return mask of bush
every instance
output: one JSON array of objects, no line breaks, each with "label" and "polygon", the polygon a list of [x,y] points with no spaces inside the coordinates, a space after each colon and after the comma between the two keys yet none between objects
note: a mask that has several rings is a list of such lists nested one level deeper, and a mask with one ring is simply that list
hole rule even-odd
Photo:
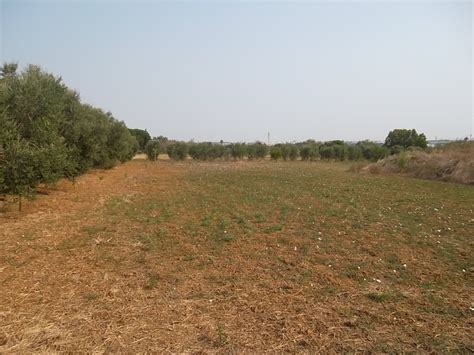
[{"label": "bush", "polygon": [[238,159],[239,160],[243,159],[244,157],[247,153],[247,148],[245,143],[237,143],[233,144],[230,144],[228,148],[229,148],[230,152],[230,156],[234,159]]},{"label": "bush", "polygon": [[299,156],[299,151],[296,145],[290,145],[289,157],[292,161],[296,160]]},{"label": "bush", "polygon": [[152,161],[156,161],[158,158],[160,151],[160,143],[158,140],[154,139],[148,141],[145,146],[145,152],[147,156],[148,159]]},{"label": "bush", "polygon": [[408,164],[409,162],[405,153],[400,153],[402,154],[398,155],[398,166],[400,170],[400,172],[404,172],[408,168]]},{"label": "bush", "polygon": [[344,144],[336,144],[334,145],[333,146],[334,154],[334,158],[338,160],[343,161],[347,159],[348,155],[348,149],[346,145]]},{"label": "bush", "polygon": [[384,158],[388,156],[389,154],[389,149],[386,147],[381,145],[374,142],[367,141],[363,141],[356,144],[361,148],[363,156],[366,160],[376,161]]},{"label": "bush", "polygon": [[272,160],[277,160],[282,158],[282,151],[280,147],[278,146],[274,146],[270,148],[270,156]]},{"label": "bush", "polygon": [[281,144],[277,146],[279,146],[281,151],[281,156],[285,161],[289,159],[290,154],[290,150],[291,148],[289,144]]},{"label": "bush", "polygon": [[309,160],[310,159],[311,151],[311,146],[310,146],[307,145],[300,148],[300,155],[302,160],[305,161]]},{"label": "bush", "polygon": [[189,154],[193,159],[200,160],[209,160],[220,159],[228,156],[229,153],[225,146],[221,144],[212,143],[208,142],[202,143],[196,143],[192,144],[189,148]]},{"label": "bush", "polygon": [[348,148],[348,156],[349,160],[356,161],[363,159],[362,149],[358,146],[356,145],[350,145]]},{"label": "bush", "polygon": [[319,152],[322,159],[325,159],[330,160],[335,158],[335,155],[334,146],[324,145],[320,147]]},{"label": "bush", "polygon": [[395,145],[390,148],[390,154],[399,154],[404,151],[404,148],[401,146],[399,145]]},{"label": "bush", "polygon": [[170,158],[174,160],[185,160],[187,157],[189,148],[187,144],[183,142],[176,142],[178,143],[173,143],[168,145],[167,149],[167,153]]},{"label": "bush", "polygon": [[138,147],[136,148],[143,152],[145,149],[147,144],[151,139],[150,135],[149,134],[146,130],[138,129],[129,129],[130,134],[136,139]]},{"label": "bush", "polygon": [[258,159],[264,159],[268,153],[268,148],[264,143],[258,142],[253,144],[248,145],[247,154],[248,154],[248,158],[249,160]]}]

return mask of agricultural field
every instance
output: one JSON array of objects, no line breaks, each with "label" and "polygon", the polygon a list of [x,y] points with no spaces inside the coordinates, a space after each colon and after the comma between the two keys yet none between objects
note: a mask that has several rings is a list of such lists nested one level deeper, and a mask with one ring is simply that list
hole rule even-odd
[{"label": "agricultural field", "polygon": [[474,352],[474,186],[392,176],[350,173],[349,163],[248,161],[232,162],[160,161],[154,162],[136,159],[109,170],[93,170],[77,178],[75,185],[63,179],[49,192],[23,204],[23,211],[19,213],[14,205],[6,205],[0,215],[0,352],[62,351],[115,352],[157,351],[162,352],[356,352]]}]

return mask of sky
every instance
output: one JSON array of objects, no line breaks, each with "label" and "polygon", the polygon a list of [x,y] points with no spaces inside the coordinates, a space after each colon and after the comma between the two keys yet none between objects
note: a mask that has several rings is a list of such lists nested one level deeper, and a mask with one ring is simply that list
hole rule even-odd
[{"label": "sky", "polygon": [[202,141],[266,141],[270,131],[270,142],[342,139],[352,141],[367,139],[383,141],[390,130],[396,128],[413,128],[430,138],[461,138],[473,133],[473,3],[469,1],[328,1],[324,2],[212,1],[42,1],[0,0],[0,61],[17,62],[22,69],[28,64],[38,64],[45,70],[61,76],[67,85],[79,92],[83,101],[111,112],[130,127],[146,129],[153,136],[163,135],[176,139]]}]

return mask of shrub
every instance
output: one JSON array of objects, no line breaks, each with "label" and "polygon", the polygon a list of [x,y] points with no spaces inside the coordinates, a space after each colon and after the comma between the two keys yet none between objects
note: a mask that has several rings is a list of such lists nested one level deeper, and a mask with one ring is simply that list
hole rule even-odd
[{"label": "shrub", "polygon": [[332,146],[334,151],[334,158],[338,160],[343,161],[347,159],[348,153],[348,149],[346,145],[344,144],[336,144]]},{"label": "shrub", "polygon": [[355,145],[350,145],[348,148],[348,156],[349,160],[358,161],[356,160],[361,160],[363,157],[362,150],[359,146]]},{"label": "shrub", "polygon": [[189,149],[187,144],[183,142],[176,142],[178,143],[173,143],[168,145],[167,149],[167,153],[170,158],[174,160],[184,160],[187,158]]},{"label": "shrub", "polygon": [[248,158],[249,160],[258,159],[264,159],[268,153],[268,148],[264,143],[258,142],[253,144],[249,144],[247,150]]},{"label": "shrub", "polygon": [[289,159],[290,154],[290,150],[291,148],[289,144],[281,144],[279,145],[281,152],[281,156],[285,161]]},{"label": "shrub", "polygon": [[297,159],[299,155],[299,151],[296,145],[290,145],[289,158],[293,161]]},{"label": "shrub", "polygon": [[398,166],[401,172],[403,172],[407,169],[408,165],[408,161],[407,157],[405,153],[401,153],[398,157]]},{"label": "shrub", "polygon": [[243,159],[247,152],[246,145],[245,143],[237,143],[233,144],[230,144],[228,147],[230,151],[230,155],[233,159],[237,159],[239,160]]},{"label": "shrub", "polygon": [[300,148],[300,155],[302,160],[305,161],[309,160],[311,156],[311,153],[312,147],[308,145],[307,145]]},{"label": "shrub", "polygon": [[149,134],[146,130],[138,129],[129,129],[130,134],[136,139],[138,147],[136,148],[143,152],[146,148],[147,143],[151,140],[151,138]]},{"label": "shrub", "polygon": [[270,148],[270,156],[272,160],[277,160],[282,158],[282,151],[280,147],[281,146],[274,146]]},{"label": "shrub", "polygon": [[358,142],[357,145],[361,148],[362,152],[364,158],[368,160],[375,161],[385,158],[389,153],[389,149],[386,147],[381,145],[374,142],[366,141],[361,141],[363,142]]},{"label": "shrub", "polygon": [[202,143],[196,143],[192,144],[189,148],[189,154],[193,159],[200,160],[211,160],[223,158],[229,154],[225,146],[221,144],[219,144],[208,142]]},{"label": "shrub", "polygon": [[321,158],[324,159],[330,160],[335,158],[335,154],[334,147],[332,146],[326,145],[322,145],[319,150]]},{"label": "shrub", "polygon": [[156,161],[160,152],[160,143],[158,140],[154,139],[148,141],[145,146],[145,152],[147,156],[148,159],[152,161]]},{"label": "shrub", "polygon": [[390,154],[398,154],[402,152],[403,152],[404,148],[402,146],[398,145],[395,145],[390,148]]}]

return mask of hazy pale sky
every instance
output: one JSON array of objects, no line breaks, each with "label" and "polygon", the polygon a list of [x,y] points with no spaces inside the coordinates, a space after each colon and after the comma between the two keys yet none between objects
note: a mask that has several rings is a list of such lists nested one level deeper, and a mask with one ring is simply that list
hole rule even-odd
[{"label": "hazy pale sky", "polygon": [[392,128],[414,128],[432,138],[457,138],[471,134],[473,127],[473,5],[471,1],[416,2],[354,1],[292,3],[204,1],[169,2],[109,1],[1,1],[0,61],[17,61],[21,67],[31,63],[62,76],[67,85],[77,90],[84,101],[110,111],[132,128],[146,128],[153,135],[163,135],[178,139],[241,141],[266,140],[269,130],[273,142],[309,139],[382,140]]}]

